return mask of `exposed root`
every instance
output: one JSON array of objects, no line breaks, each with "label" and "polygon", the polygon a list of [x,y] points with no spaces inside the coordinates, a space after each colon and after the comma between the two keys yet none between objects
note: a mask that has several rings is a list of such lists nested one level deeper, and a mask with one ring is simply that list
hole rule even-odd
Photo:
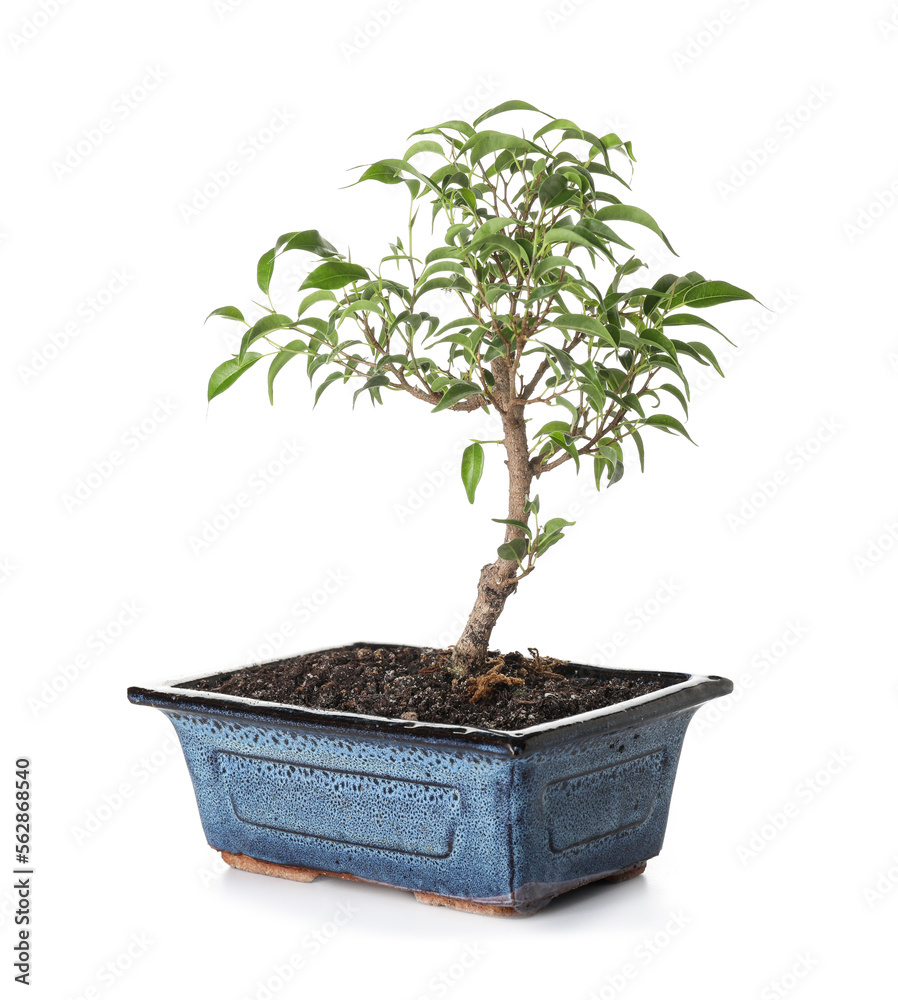
[{"label": "exposed root", "polygon": [[510,677],[504,674],[492,671],[485,674],[469,678],[467,682],[467,697],[470,702],[477,702],[489,698],[496,688],[504,686],[523,686],[525,682],[520,678]]},{"label": "exposed root", "polygon": [[564,676],[555,672],[552,668],[566,664],[566,661],[550,657],[541,657],[537,649],[529,648],[532,660],[517,653],[502,655],[494,652],[488,657],[489,669],[482,673],[468,677],[465,681],[465,695],[470,702],[477,702],[489,699],[500,687],[527,687],[529,678],[533,678],[534,686],[538,688],[542,687],[535,680],[547,681],[555,679],[564,680]]},{"label": "exposed root", "polygon": [[497,688],[505,686],[521,686],[525,683],[523,679],[506,675],[502,671],[505,666],[505,657],[498,656],[489,670],[485,673],[468,678],[466,694],[470,702],[477,702],[489,698]]},{"label": "exposed root", "polygon": [[550,657],[541,657],[537,648],[528,647],[528,651],[532,657],[532,661],[524,663],[524,669],[531,673],[550,678],[563,680],[564,676],[552,670],[552,667],[566,665],[568,661],[561,660]]}]

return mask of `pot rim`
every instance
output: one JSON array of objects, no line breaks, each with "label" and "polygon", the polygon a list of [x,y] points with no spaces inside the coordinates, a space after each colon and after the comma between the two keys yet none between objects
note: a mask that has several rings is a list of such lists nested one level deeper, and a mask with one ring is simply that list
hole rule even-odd
[{"label": "pot rim", "polygon": [[[152,688],[132,686],[127,689],[131,703],[150,705],[164,710],[220,714],[230,711],[246,716],[260,716],[286,723],[340,724],[354,728],[436,737],[461,737],[493,743],[497,742],[519,749],[536,739],[568,735],[571,730],[593,722],[600,731],[613,731],[621,725],[637,724],[657,717],[695,709],[704,702],[730,693],[734,686],[727,678],[668,671],[651,671],[591,666],[570,662],[565,669],[576,675],[634,675],[682,679],[666,687],[608,706],[515,730],[508,730],[411,720],[328,709],[318,709],[195,689],[185,686],[198,680],[226,676],[244,667],[190,675]],[[400,644],[358,642],[347,644],[347,648],[394,648]],[[280,662],[286,658],[282,656],[258,665]],[[308,652],[313,653],[336,648],[328,646]]]}]

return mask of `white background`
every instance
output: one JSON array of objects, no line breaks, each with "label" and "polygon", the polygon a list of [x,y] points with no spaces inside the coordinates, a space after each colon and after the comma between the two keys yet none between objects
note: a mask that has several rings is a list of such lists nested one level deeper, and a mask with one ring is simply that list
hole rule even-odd
[{"label": "white background", "polygon": [[[5,348],[0,377],[4,438],[0,601],[5,649],[3,869],[13,869],[11,792],[15,756],[33,757],[36,873],[33,994],[42,998],[496,995],[753,997],[883,995],[898,913],[898,837],[894,799],[894,622],[898,526],[894,439],[898,338],[893,309],[898,151],[894,126],[898,6],[883,0],[850,3],[648,2],[360,2],[302,5],[284,0],[160,0],[151,6],[80,0],[10,0],[2,9],[3,187],[0,233]],[[342,191],[352,165],[402,153],[411,130],[518,97],[600,133],[612,128],[633,141],[638,160],[633,201],[656,215],[681,256],[674,266],[749,287],[770,309],[730,304],[715,312],[740,349],[722,351],[727,380],[699,380],[689,428],[701,447],[656,433],[647,440],[648,464],[593,503],[589,483],[563,471],[539,486],[545,510],[576,513],[577,526],[512,600],[493,638],[501,649],[533,647],[578,661],[724,674],[737,680],[735,696],[701,710],[687,736],[665,849],[638,881],[572,893],[529,921],[502,921],[420,906],[407,894],[325,879],[308,886],[229,871],[222,874],[203,838],[187,773],[164,716],[129,706],[124,689],[269,656],[362,639],[428,643],[452,641],[471,602],[478,569],[495,551],[503,468],[494,453],[474,508],[466,504],[456,470],[459,451],[483,417],[429,413],[407,397],[350,412],[349,395],[333,388],[314,412],[301,366],[282,372],[275,408],[268,406],[261,366],[206,410],[207,375],[227,356],[236,325],[202,321],[212,307],[251,303],[256,259],[284,231],[314,227],[360,262],[377,260],[405,220],[405,189],[366,185]],[[3,978],[12,982],[12,874],[2,878]],[[251,503],[200,551],[191,541],[244,491]],[[671,266],[654,243],[635,233],[656,277]],[[195,190],[211,183],[209,203],[190,213]],[[115,451],[122,459],[105,479],[94,474]],[[301,967],[286,984],[277,975],[293,956]],[[278,274],[278,289],[291,295],[298,275]],[[238,168],[226,186],[213,187],[231,160]],[[342,904],[352,913],[339,930],[332,920]]]}]

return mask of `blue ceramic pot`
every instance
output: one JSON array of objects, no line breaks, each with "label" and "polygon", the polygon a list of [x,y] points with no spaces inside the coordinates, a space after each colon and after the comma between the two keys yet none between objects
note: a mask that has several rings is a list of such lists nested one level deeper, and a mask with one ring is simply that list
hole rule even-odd
[{"label": "blue ceramic pot", "polygon": [[498,914],[531,914],[560,893],[601,878],[622,879],[639,873],[662,846],[677,763],[687,724],[701,703],[729,693],[733,684],[724,678],[672,673],[646,673],[571,665],[562,669],[574,675],[665,678],[672,686],[619,704],[514,732],[412,722],[297,707],[189,689],[190,679],[154,689],[130,687],[129,700],[161,709],[175,726],[187,761],[207,842],[235,867],[307,881],[324,873],[412,890],[421,901]]}]

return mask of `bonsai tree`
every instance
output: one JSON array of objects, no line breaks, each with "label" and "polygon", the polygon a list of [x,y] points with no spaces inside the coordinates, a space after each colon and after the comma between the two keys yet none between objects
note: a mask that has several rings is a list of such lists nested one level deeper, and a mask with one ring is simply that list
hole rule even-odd
[{"label": "bonsai tree", "polygon": [[[711,349],[699,340],[683,340],[693,329],[721,332],[693,310],[754,297],[737,286],[696,273],[664,274],[648,287],[625,280],[645,267],[611,223],[629,223],[645,227],[674,251],[653,217],[604,188],[630,189],[615,166],[635,161],[630,143],[613,134],[598,136],[565,119],[549,118],[528,137],[481,128],[483,122],[509,110],[545,114],[524,101],[507,101],[469,123],[454,120],[417,131],[402,158],[375,161],[357,179],[407,187],[410,203],[406,235],[396,238],[375,268],[351,260],[313,229],[286,233],[258,261],[257,282],[267,300],[262,317],[250,325],[237,307],[225,306],[210,313],[246,325],[238,353],[214,369],[207,388],[210,400],[230,387],[263,357],[269,357],[268,390],[271,403],[277,374],[292,360],[304,357],[309,380],[318,380],[314,402],[335,382],[354,383],[353,406],[360,395],[379,405],[389,393],[409,393],[433,411],[493,409],[500,416],[508,482],[508,508],[497,521],[505,532],[494,558],[481,568],[474,606],[452,653],[450,668],[458,677],[482,670],[491,634],[507,600],[572,523],[559,517],[541,518],[535,482],[568,462],[588,467],[597,489],[617,483],[623,475],[626,439],[644,466],[643,431],[648,428],[689,438],[681,419],[666,411],[671,403],[688,415],[689,387],[682,365],[685,358],[722,372]],[[275,310],[268,291],[277,260],[297,250],[322,260],[303,281],[296,313]],[[472,441],[461,457],[461,480],[472,504],[485,464],[484,441]],[[458,315],[444,322],[421,305],[436,290],[455,299]],[[415,247],[422,206],[433,233],[439,225],[442,243],[420,257]]]}]

